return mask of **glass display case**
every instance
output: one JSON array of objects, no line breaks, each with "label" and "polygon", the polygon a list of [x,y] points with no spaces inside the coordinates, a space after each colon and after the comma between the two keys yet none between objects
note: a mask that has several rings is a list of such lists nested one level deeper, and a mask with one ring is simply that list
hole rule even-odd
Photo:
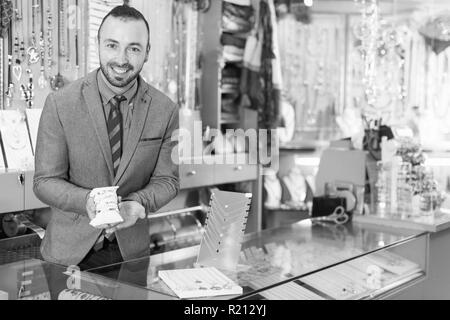
[{"label": "glass display case", "polygon": [[75,268],[68,268],[35,259],[29,259],[0,266],[0,300],[4,299],[9,300],[130,300],[149,300],[170,299],[169,296],[133,285],[84,272],[80,272]]},{"label": "glass display case", "polygon": [[[346,226],[339,226],[324,224],[313,224],[309,221],[303,221],[293,225],[247,235],[242,246],[238,268],[234,271],[220,270],[227,276],[243,287],[243,295],[219,297],[223,299],[350,299],[385,298],[425,278],[427,270],[428,233],[376,227],[354,223]],[[150,290],[175,298],[177,297],[158,277],[158,271],[190,268],[194,267],[199,247],[195,246],[161,254],[142,259],[109,266],[88,271],[91,273]]]},{"label": "glass display case", "polygon": [[[235,271],[220,270],[243,288],[243,295],[227,296],[206,299],[274,299],[278,300],[291,299],[362,299],[385,298],[403,291],[426,277],[428,269],[428,250],[429,232],[405,230],[359,223],[355,222],[339,226],[305,220],[292,225],[246,235],[243,243],[238,266]],[[144,258],[94,269],[84,272],[40,261],[27,248],[21,257],[15,256],[6,264],[0,265],[0,296],[11,300],[20,299],[132,299],[136,300],[179,299],[158,277],[158,271],[192,268],[196,263],[199,245],[158,254]]]}]

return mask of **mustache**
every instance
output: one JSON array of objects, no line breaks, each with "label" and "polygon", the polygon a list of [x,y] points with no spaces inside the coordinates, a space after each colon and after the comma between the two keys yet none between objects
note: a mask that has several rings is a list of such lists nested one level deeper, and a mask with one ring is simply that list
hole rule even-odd
[{"label": "mustache", "polygon": [[122,68],[132,70],[135,68],[132,65],[128,64],[127,63],[122,65],[115,63],[109,63],[108,65],[111,67]]}]

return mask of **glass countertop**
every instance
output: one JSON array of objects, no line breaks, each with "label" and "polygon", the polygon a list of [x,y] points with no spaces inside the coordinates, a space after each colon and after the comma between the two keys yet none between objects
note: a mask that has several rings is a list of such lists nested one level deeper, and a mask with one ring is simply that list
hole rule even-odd
[{"label": "glass countertop", "polygon": [[[261,291],[302,277],[307,275],[388,247],[392,247],[424,235],[426,232],[419,231],[392,229],[388,227],[384,227],[359,224],[354,222],[343,226],[330,225],[326,223],[312,224],[308,219],[292,225],[251,234],[245,236],[237,269],[233,271],[220,270],[243,288],[243,294],[238,296],[231,296],[219,297],[213,299],[230,299],[247,297]],[[158,278],[158,271],[194,268],[200,246],[196,246],[168,252],[141,259],[89,270],[89,273],[99,275],[131,285],[157,292],[176,299],[176,295]]]},{"label": "glass countertop", "polygon": [[[165,300],[174,298],[167,295],[156,292],[134,285],[125,283],[98,275],[85,272],[73,271],[69,268],[35,259],[29,259],[0,266],[0,300]],[[135,282],[131,277],[126,278],[131,282]]]}]

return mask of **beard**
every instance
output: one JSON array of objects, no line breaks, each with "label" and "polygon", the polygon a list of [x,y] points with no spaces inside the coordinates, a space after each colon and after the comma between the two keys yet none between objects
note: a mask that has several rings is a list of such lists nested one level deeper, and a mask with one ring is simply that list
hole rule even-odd
[{"label": "beard", "polygon": [[[141,71],[143,66],[136,70],[133,66],[129,64],[125,64],[121,65],[111,62],[113,63],[100,63],[100,67],[102,71],[109,83],[115,87],[121,88],[125,87],[135,80],[139,75]],[[121,68],[127,71],[123,74],[116,73],[113,68]]]}]

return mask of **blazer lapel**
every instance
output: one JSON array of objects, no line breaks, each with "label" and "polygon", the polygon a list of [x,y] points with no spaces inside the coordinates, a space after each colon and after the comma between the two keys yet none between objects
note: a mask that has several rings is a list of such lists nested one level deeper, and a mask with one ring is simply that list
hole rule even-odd
[{"label": "blazer lapel", "polygon": [[129,136],[127,141],[126,141],[122,156],[118,170],[113,184],[117,185],[127,168],[133,156],[143,131],[147,117],[148,112],[150,108],[152,97],[148,93],[149,87],[145,81],[139,76],[139,87],[138,92],[135,99],[135,104]]},{"label": "blazer lapel", "polygon": [[109,139],[105,118],[96,78],[97,75],[97,71],[93,71],[88,75],[83,88],[83,95],[94,127],[97,135],[98,140],[110,174],[110,181],[112,181],[114,177],[111,149]]}]

